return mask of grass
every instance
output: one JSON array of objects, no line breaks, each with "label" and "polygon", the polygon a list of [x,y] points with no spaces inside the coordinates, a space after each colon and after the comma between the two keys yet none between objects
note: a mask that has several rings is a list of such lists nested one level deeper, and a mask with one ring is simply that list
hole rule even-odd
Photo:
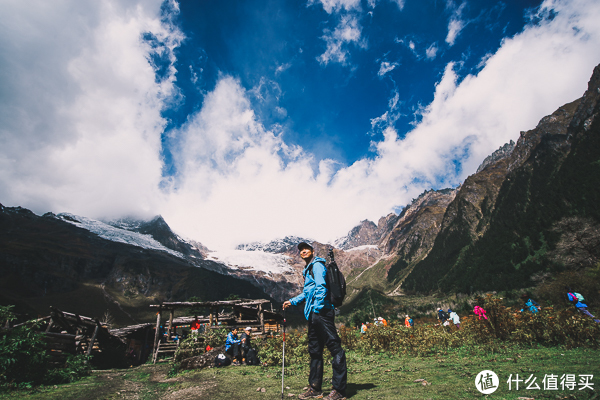
[{"label": "grass", "polygon": [[[387,353],[380,353],[366,356],[354,351],[347,351],[348,375],[348,397],[354,400],[382,399],[469,399],[486,397],[476,390],[474,382],[478,373],[483,370],[492,370],[500,377],[500,388],[487,398],[502,399],[534,398],[563,399],[599,399],[600,351],[580,348],[568,350],[560,347],[525,347],[512,345],[498,347],[476,346],[465,347],[441,352],[429,357],[418,357]],[[263,367],[244,366],[197,370],[183,372],[172,378],[168,378],[169,364],[162,363],[155,365],[148,364],[124,370],[95,371],[91,376],[70,384],[42,387],[35,390],[0,393],[0,400],[17,398],[33,400],[42,399],[185,399],[189,398],[258,400],[281,398],[281,366]],[[579,375],[591,373],[594,390],[539,390],[508,390],[507,380],[510,374],[526,379],[533,373],[542,389],[544,375],[575,374],[579,382]],[[291,398],[290,394],[297,396],[307,384],[308,367],[305,363],[286,367],[284,398]],[[331,379],[331,367],[326,361],[324,383]],[[423,379],[432,384],[424,386],[417,379]],[[331,389],[325,384],[323,388],[326,392]],[[256,390],[264,387],[265,392]]]}]

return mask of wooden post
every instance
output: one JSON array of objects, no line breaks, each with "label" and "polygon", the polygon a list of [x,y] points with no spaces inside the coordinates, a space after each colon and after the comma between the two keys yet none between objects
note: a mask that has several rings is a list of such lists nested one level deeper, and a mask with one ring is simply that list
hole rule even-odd
[{"label": "wooden post", "polygon": [[170,312],[169,324],[168,329],[168,339],[166,340],[170,340],[172,333],[173,319],[174,313],[174,309],[171,309]]},{"label": "wooden post", "polygon": [[155,337],[154,341],[153,354],[153,361],[154,365],[156,362],[160,333],[161,313],[161,310],[159,307],[159,311],[157,313],[157,319]]},{"label": "wooden post", "polygon": [[50,320],[47,327],[45,331],[45,333],[48,333],[50,330],[53,324],[53,320],[51,318]]},{"label": "wooden post", "polygon": [[86,355],[88,356],[91,354],[93,347],[95,341],[100,327],[99,325],[96,325],[94,332],[89,345],[87,351]]},{"label": "wooden post", "polygon": [[218,319],[218,308],[216,308],[215,311],[215,318],[214,316],[215,325],[218,325],[219,320]]},{"label": "wooden post", "polygon": [[262,303],[258,305],[258,310],[260,321],[262,334],[266,333],[265,332],[264,319],[264,315],[262,307]]},{"label": "wooden post", "polygon": [[209,319],[209,326],[213,326],[214,318],[213,311],[212,307],[210,310]]}]

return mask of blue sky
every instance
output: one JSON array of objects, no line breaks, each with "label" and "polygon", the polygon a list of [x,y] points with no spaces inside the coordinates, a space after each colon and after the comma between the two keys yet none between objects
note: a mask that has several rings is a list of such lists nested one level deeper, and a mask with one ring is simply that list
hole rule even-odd
[{"label": "blue sky", "polygon": [[243,242],[295,235],[328,241],[343,235],[364,218],[374,220],[400,209],[425,190],[458,186],[491,152],[536,125],[542,117],[583,94],[592,71],[600,61],[600,3],[593,0],[502,1],[327,0],[279,1],[217,1],[107,0],[85,3],[74,0],[52,3],[39,0],[34,5],[12,0],[0,3],[0,109],[0,204],[30,208],[35,212],[69,212],[95,218],[161,214],[178,233],[218,249]]}]

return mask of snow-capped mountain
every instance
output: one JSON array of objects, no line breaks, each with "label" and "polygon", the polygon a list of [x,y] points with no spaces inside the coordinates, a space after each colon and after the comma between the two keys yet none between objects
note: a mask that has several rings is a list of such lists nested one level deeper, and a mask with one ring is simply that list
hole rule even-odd
[{"label": "snow-capped mountain", "polygon": [[267,243],[257,242],[253,242],[245,244],[241,244],[236,247],[236,250],[251,251],[261,251],[269,253],[286,253],[291,251],[295,251],[297,244],[301,242],[305,242],[310,243],[314,241],[311,239],[303,238],[295,236],[286,236],[286,237],[278,239],[273,240]]}]

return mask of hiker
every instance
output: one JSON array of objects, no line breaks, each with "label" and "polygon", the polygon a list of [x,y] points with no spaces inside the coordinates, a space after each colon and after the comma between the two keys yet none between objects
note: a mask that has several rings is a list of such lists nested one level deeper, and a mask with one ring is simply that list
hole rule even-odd
[{"label": "hiker", "polygon": [[251,336],[252,328],[247,326],[241,336],[241,350],[242,364],[254,365],[249,358],[249,353],[251,349],[252,351]]},{"label": "hiker", "polygon": [[366,323],[362,323],[360,331],[362,335],[363,334],[366,333],[366,332],[368,328]]},{"label": "hiker", "polygon": [[201,325],[197,317],[196,316],[190,327],[191,329],[191,336],[195,342],[196,340],[197,342],[198,338],[199,330]]},{"label": "hiker", "polygon": [[283,303],[283,309],[305,302],[304,315],[308,322],[307,336],[308,340],[308,350],[310,357],[309,389],[304,393],[299,395],[299,399],[322,398],[323,366],[323,348],[327,347],[332,356],[333,375],[331,381],[333,388],[327,399],[334,400],[340,400],[345,399],[345,393],[347,382],[347,372],[345,352],[341,346],[341,340],[337,332],[334,322],[335,313],[333,304],[326,298],[327,292],[325,259],[314,256],[314,248],[305,242],[301,242],[297,247],[300,252],[300,257],[305,261],[306,265],[303,272],[304,282],[303,292],[297,296]]},{"label": "hiker", "polygon": [[409,328],[413,328],[414,326],[414,321],[408,316],[410,315],[405,315],[405,326]]},{"label": "hiker", "polygon": [[539,304],[530,298],[530,294],[526,293],[521,296],[521,298],[524,302],[524,307],[519,311],[522,312],[527,309],[533,314],[536,314],[541,308]]},{"label": "hiker", "polygon": [[449,315],[441,308],[439,308],[437,309],[438,315],[437,317],[440,322],[440,324],[444,326],[448,326],[449,325],[448,318],[449,320]]},{"label": "hiker", "polygon": [[240,348],[241,340],[237,337],[238,330],[236,326],[227,334],[225,345],[225,349],[226,353],[230,355],[233,359],[233,365],[240,365],[239,358],[240,360]]},{"label": "hiker", "polygon": [[565,286],[565,288],[567,291],[567,296],[570,303],[574,304],[578,311],[586,315],[591,317],[596,323],[600,323],[600,320],[598,319],[587,310],[588,305],[582,302],[586,299],[579,293],[572,291],[571,287]]},{"label": "hiker", "polygon": [[457,313],[452,310],[449,308],[447,312],[449,313],[449,318],[454,324],[457,328],[458,329],[460,329],[460,318]]},{"label": "hiker", "polygon": [[481,316],[482,317],[487,320],[486,312],[483,308],[478,305],[477,304],[474,308],[473,312],[477,315],[479,320],[481,320]]}]

